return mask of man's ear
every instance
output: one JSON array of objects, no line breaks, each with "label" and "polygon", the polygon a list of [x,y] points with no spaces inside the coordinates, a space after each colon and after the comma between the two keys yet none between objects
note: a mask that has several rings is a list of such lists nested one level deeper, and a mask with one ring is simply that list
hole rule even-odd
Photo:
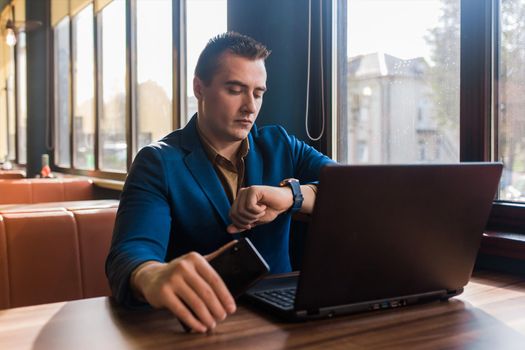
[{"label": "man's ear", "polygon": [[198,99],[200,99],[202,96],[202,91],[204,84],[197,76],[194,76],[193,81],[193,86],[194,96]]}]

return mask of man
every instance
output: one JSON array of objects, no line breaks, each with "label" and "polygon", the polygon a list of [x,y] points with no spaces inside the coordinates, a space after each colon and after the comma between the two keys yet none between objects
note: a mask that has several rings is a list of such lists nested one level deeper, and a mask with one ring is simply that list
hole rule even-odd
[{"label": "man", "polygon": [[[144,148],[137,154],[127,178],[117,215],[112,246],[106,264],[106,270],[114,296],[122,304],[133,306],[149,303],[152,307],[169,309],[183,322],[197,332],[206,332],[236,310],[235,302],[222,280],[207,261],[230,245],[241,234],[249,237],[270,266],[271,274],[291,271],[288,250],[288,241],[291,212],[311,213],[315,198],[315,185],[307,185],[317,180],[321,167],[333,161],[287,133],[282,128],[275,126],[261,128],[253,127],[266,90],[266,73],[264,61],[270,53],[263,45],[248,37],[231,32],[212,38],[201,54],[196,67],[193,88],[198,101],[198,112],[185,127]],[[281,181],[295,177],[302,185],[293,180]]]}]

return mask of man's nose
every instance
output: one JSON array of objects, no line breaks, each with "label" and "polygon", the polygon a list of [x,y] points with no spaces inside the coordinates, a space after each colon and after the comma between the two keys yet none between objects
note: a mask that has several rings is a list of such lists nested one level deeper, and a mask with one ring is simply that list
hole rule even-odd
[{"label": "man's nose", "polygon": [[245,96],[246,96],[244,100],[244,108],[245,112],[252,114],[254,114],[257,110],[255,98],[254,96],[250,94],[246,94]]}]

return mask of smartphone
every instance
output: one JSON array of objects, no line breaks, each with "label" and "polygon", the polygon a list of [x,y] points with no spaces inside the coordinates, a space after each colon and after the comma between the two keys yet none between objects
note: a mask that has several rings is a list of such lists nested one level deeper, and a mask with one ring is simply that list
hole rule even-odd
[{"label": "smartphone", "polygon": [[[269,271],[269,266],[248,238],[242,237],[231,247],[209,261],[210,265],[218,272],[233,297],[236,299],[260,279],[266,275]],[[182,326],[186,332],[191,332],[191,328],[181,321]]]},{"label": "smartphone", "polygon": [[240,296],[256,282],[269,272],[269,266],[248,238],[242,237],[232,246],[214,258],[208,263],[216,270],[223,280],[233,297],[237,299]]}]

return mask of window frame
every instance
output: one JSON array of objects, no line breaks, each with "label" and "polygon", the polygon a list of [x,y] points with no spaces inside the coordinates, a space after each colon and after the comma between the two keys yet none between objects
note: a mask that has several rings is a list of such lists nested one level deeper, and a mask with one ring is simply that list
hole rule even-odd
[{"label": "window frame", "polygon": [[[498,113],[497,102],[498,98],[499,54],[499,32],[500,0],[461,0],[462,23],[461,48],[461,62],[470,62],[461,66],[461,116],[470,114],[471,118],[461,117],[461,161],[493,161],[498,159]],[[495,200],[487,227],[489,231],[525,233],[525,203]],[[520,242],[515,244],[525,245],[525,234]],[[483,118],[473,118],[480,114]],[[501,239],[505,239],[503,234]]]}]

